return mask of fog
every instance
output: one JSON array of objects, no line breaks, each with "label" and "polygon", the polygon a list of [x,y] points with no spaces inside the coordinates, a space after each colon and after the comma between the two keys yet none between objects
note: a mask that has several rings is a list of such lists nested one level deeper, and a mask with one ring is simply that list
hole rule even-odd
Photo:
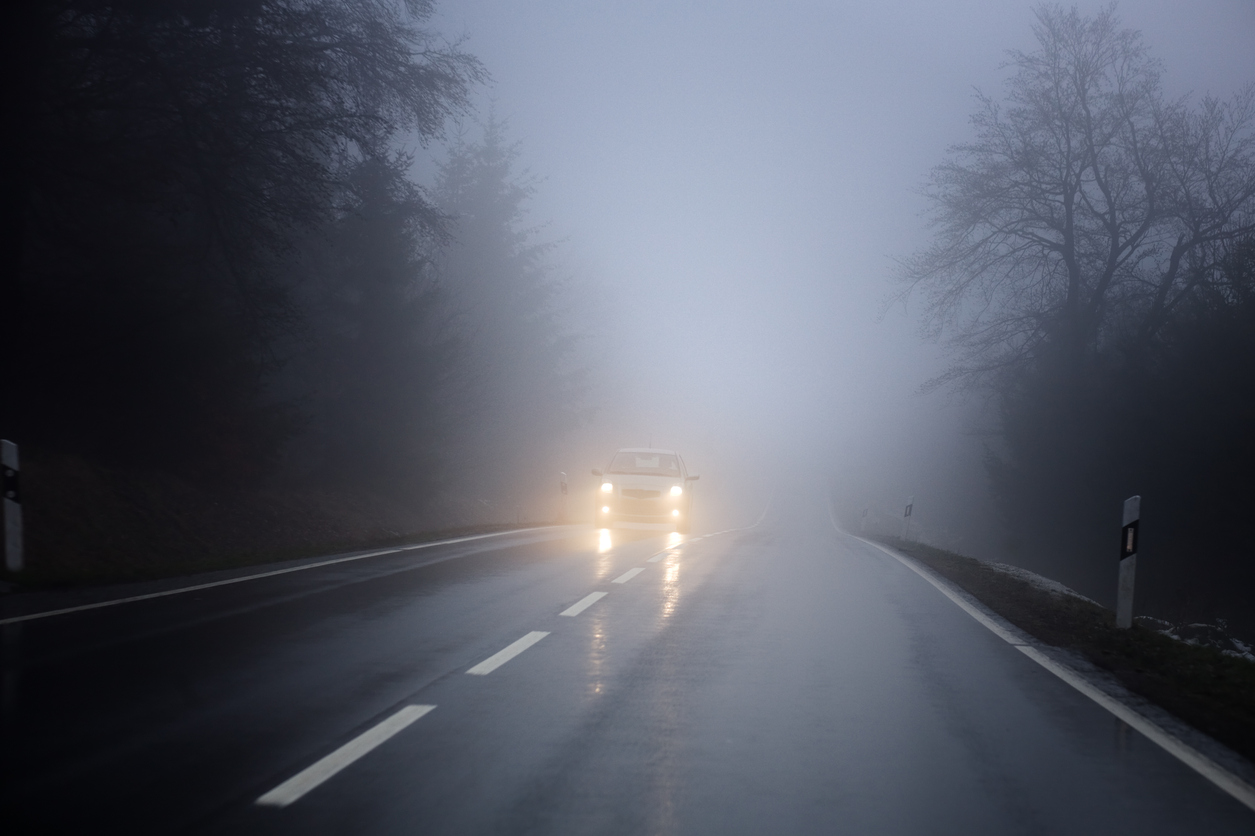
[{"label": "fog", "polygon": [[[988,501],[981,432],[991,426],[980,399],[946,390],[922,396],[920,386],[947,367],[938,346],[920,337],[912,302],[892,304],[894,264],[927,243],[921,184],[948,146],[969,137],[974,88],[1001,95],[1006,50],[1032,48],[1032,4],[995,2],[584,4],[465,1],[442,6],[438,27],[482,59],[494,78],[481,94],[481,110],[492,106],[521,144],[523,161],[541,181],[529,208],[544,237],[561,243],[553,258],[581,298],[574,314],[593,337],[586,355],[596,367],[596,415],[575,439],[567,470],[604,459],[615,446],[652,443],[683,450],[699,472],[739,471],[737,462],[751,462],[764,480],[824,477],[848,508],[863,506],[896,522],[908,495],[916,497],[913,523],[925,538],[995,556],[1004,538]],[[1195,3],[1125,2],[1118,7],[1124,25],[1139,29],[1164,66],[1168,92],[1227,95],[1255,77],[1255,7],[1242,0]],[[1090,15],[1106,5],[1088,2],[1078,8]]]},{"label": "fog", "polygon": [[[0,329],[0,435],[23,446],[43,495],[30,526],[32,562],[53,579],[168,573],[196,553],[212,563],[228,551],[311,551],[470,526],[585,517],[595,469],[621,446],[673,447],[702,478],[695,491],[698,527],[753,520],[773,495],[821,494],[840,524],[900,535],[903,506],[913,497],[912,537],[969,554],[1033,567],[1105,601],[1111,568],[1100,561],[1124,497],[1146,492],[1147,549],[1163,548],[1162,608],[1243,586],[1248,552],[1231,520],[1249,496],[1247,427],[1255,381],[1255,121],[1254,8],[1248,0],[1132,2],[1076,8],[997,2],[591,4],[368,0],[167,6],[69,1],[35,5],[14,61],[32,68],[18,102],[22,265],[0,289],[10,327]],[[1001,169],[1032,178],[1053,130],[1086,130],[1061,98],[1033,111],[1032,146],[999,170],[969,150],[1015,120],[1014,96],[1050,87],[1020,74],[1035,58],[1067,43],[1100,44],[1128,59],[1144,98],[1112,95],[1113,63],[1086,88],[1128,132],[1089,136],[1089,160],[1057,191],[1095,205],[1100,171],[1123,173],[1121,228],[1150,230],[1114,246],[1131,256],[1108,270],[1098,245],[1069,249],[1074,288],[1035,281],[1062,271],[1057,241],[1004,271],[1004,286],[981,285],[982,265],[942,258],[950,223],[974,206],[960,182],[991,183]],[[1074,240],[1102,240],[1105,221],[1090,211]],[[1001,317],[980,351],[977,344],[984,310]],[[254,40],[243,50],[221,33],[242,26]],[[1200,611],[1251,610],[1233,595]],[[974,213],[973,236],[1006,220]],[[1155,66],[1119,28],[1138,29]]]},{"label": "fog", "polygon": [[986,832],[1248,832],[1255,750],[1255,557],[1246,531],[1255,485],[1255,0],[858,0],[637,0],[33,0],[9,14],[8,270],[0,271],[0,441],[4,531],[0,579],[0,805],[22,833],[89,816],[76,831],[221,829],[226,832],[541,832],[827,832]]}]

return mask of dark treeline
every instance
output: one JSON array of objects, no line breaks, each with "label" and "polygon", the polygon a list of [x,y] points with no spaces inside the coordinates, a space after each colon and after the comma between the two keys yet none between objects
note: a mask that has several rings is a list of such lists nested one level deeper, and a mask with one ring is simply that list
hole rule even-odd
[{"label": "dark treeline", "polygon": [[1114,599],[1121,502],[1133,493],[1143,496],[1137,611],[1175,620],[1225,618],[1249,634],[1255,631],[1255,555],[1245,528],[1255,496],[1255,272],[1255,90],[1249,87],[1230,100],[1171,100],[1164,94],[1160,69],[1137,33],[1123,28],[1110,10],[1089,18],[1054,6],[1037,10],[1037,50],[1009,55],[1013,74],[1004,100],[982,97],[972,121],[975,135],[935,171],[928,192],[935,208],[935,244],[906,265],[904,279],[929,300],[929,330],[954,348],[958,362],[943,381],[962,381],[992,398],[1001,420],[988,459],[994,493],[1009,526],[1011,558],[1107,602]]},{"label": "dark treeline", "polygon": [[[463,346],[457,417],[462,430],[450,451],[467,472],[492,475],[477,485],[477,497],[503,512],[523,494],[543,484],[552,490],[556,475],[547,464],[560,459],[554,442],[588,416],[586,370],[572,364],[582,339],[565,327],[559,295],[564,286],[553,278],[547,259],[553,245],[538,242],[539,231],[527,224],[523,210],[536,185],[525,173],[516,173],[519,149],[506,138],[504,123],[490,115],[477,142],[458,138],[438,172],[435,195],[440,207],[456,218],[454,245],[440,249],[435,267],[454,294]],[[499,281],[501,276],[511,277],[508,285]]]},{"label": "dark treeline", "polygon": [[[10,21],[7,46],[20,78],[11,110],[9,251],[18,268],[4,271],[0,432],[38,455],[70,457],[110,471],[159,474],[207,492],[237,496],[282,486],[387,498],[417,515],[388,525],[404,529],[437,499],[456,504],[450,522],[464,522],[481,497],[517,489],[517,475],[573,416],[579,392],[566,365],[570,339],[556,318],[549,267],[522,214],[530,190],[500,123],[490,120],[481,139],[461,138],[450,147],[437,184],[426,189],[413,181],[411,147],[425,153],[444,138],[450,119],[470,114],[470,93],[487,75],[478,60],[426,28],[434,8],[425,0],[52,0],[23,4]],[[498,472],[449,465],[472,449]],[[489,411],[513,416],[508,424],[479,419]]]}]

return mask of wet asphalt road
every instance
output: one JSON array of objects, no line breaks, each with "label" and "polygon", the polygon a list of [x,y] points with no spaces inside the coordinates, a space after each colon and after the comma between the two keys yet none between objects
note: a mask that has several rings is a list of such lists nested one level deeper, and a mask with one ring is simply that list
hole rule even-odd
[{"label": "wet asphalt road", "polygon": [[[959,834],[1255,833],[1254,815],[980,625],[906,567],[833,528],[821,503],[771,510],[756,527],[699,538],[649,531],[542,530],[377,557],[185,594],[3,626],[2,819],[5,832],[150,833]],[[286,807],[261,806],[257,799],[412,704],[436,707]],[[533,631],[549,634],[485,676],[467,670]],[[559,614],[598,590],[607,594],[574,617]]]}]

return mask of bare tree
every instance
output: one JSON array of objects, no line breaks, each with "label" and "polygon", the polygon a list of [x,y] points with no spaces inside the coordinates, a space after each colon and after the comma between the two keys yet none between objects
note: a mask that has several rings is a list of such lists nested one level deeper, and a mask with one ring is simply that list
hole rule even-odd
[{"label": "bare tree", "polygon": [[1009,53],[1008,66],[1014,70],[1003,102],[978,92],[979,108],[972,117],[975,139],[950,148],[949,159],[935,169],[924,193],[932,203],[934,242],[901,266],[902,299],[916,292],[926,296],[925,330],[955,351],[955,365],[933,384],[954,380],[988,383],[1051,356],[1073,375],[1115,342],[1134,352],[1154,339],[1175,306],[1200,287],[1217,279],[1217,266],[1235,241],[1255,231],[1255,88],[1248,88],[1226,103],[1207,97],[1198,108],[1164,99],[1158,62],[1150,56],[1138,32],[1122,28],[1112,6],[1093,17],[1045,4],[1036,9],[1036,51]]}]

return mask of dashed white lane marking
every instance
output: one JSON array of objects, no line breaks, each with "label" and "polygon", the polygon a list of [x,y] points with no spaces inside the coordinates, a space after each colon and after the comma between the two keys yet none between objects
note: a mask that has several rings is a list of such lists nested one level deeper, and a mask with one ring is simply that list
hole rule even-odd
[{"label": "dashed white lane marking", "polygon": [[435,705],[411,705],[405,707],[299,773],[258,798],[255,803],[262,806],[284,807],[291,804],[434,709]]},{"label": "dashed white lane marking", "polygon": [[532,631],[500,651],[469,669],[467,673],[473,675],[486,675],[517,656],[550,634],[549,632],[537,631]]},{"label": "dashed white lane marking", "polygon": [[591,593],[558,615],[563,616],[573,617],[578,615],[590,606],[609,594],[603,591],[600,591]]},{"label": "dashed white lane marking", "polygon": [[638,567],[630,570],[612,581],[612,583],[619,584],[623,584],[629,581],[645,570],[643,567]]},{"label": "dashed white lane marking", "polygon": [[[255,803],[260,806],[287,807],[434,709],[435,705],[412,705],[407,706],[258,798]],[[195,586],[59,610],[0,620],[2,624],[170,595],[297,571],[417,548],[461,542],[513,532],[502,532],[490,535],[481,535],[378,551]],[[487,675],[549,635],[546,631],[533,631],[468,670],[469,675]],[[590,594],[558,615],[572,617],[576,616],[608,594],[602,590]],[[626,583],[645,570],[636,566],[611,582],[618,584]],[[652,555],[647,562],[657,562],[669,554],[678,554],[682,544]],[[687,542],[694,542],[705,538],[697,537]]]}]

